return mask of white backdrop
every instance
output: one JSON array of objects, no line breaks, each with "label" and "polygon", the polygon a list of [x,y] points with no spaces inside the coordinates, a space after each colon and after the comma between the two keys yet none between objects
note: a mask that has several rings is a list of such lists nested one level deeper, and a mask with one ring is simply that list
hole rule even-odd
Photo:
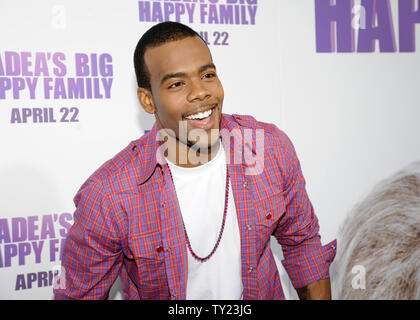
[{"label": "white backdrop", "polygon": [[[160,8],[169,7],[172,2],[157,1],[65,0],[60,1],[0,0],[0,103],[0,245],[0,299],[52,299],[52,270],[60,265],[58,260],[60,244],[72,222],[73,198],[77,190],[93,171],[152,126],[154,119],[142,110],[136,98],[136,86],[132,56],[138,39],[154,22],[140,21],[140,3],[159,3]],[[223,24],[220,18],[209,23],[210,1],[204,1],[207,20],[202,23],[198,2],[192,17],[185,13],[180,20],[198,31],[207,32],[213,57],[225,90],[224,113],[252,114],[258,120],[274,123],[287,133],[295,145],[307,183],[307,189],[320,222],[322,242],[326,243],[336,238],[340,226],[349,212],[379,181],[420,157],[420,127],[417,123],[420,118],[418,76],[420,69],[419,52],[380,52],[377,44],[374,52],[324,53],[316,52],[315,0],[264,0],[236,1],[219,0],[212,9],[220,11],[222,6],[230,4],[243,24]],[[97,75],[93,72],[83,77],[85,98],[71,99],[59,86],[50,90],[51,98],[45,98],[45,78],[51,77],[51,85],[77,77],[76,54],[85,54],[92,63],[92,55],[111,57]],[[272,240],[273,247],[287,298],[297,298],[281,265],[281,248]],[[30,86],[21,89],[17,100],[7,83],[23,84],[14,78],[22,78],[27,85],[37,81],[32,100]],[[104,97],[88,99],[86,85],[99,79],[98,91]],[[390,8],[398,44],[398,1],[394,0]],[[33,113],[45,111],[54,113],[56,122],[44,122],[48,117],[34,117]],[[11,56],[26,57],[17,73]],[[121,296],[117,282],[111,297],[118,300]],[[109,84],[109,98],[105,98],[105,89],[102,80]],[[59,122],[68,111],[67,122]],[[46,69],[51,75],[34,71]],[[33,115],[24,122],[24,113]],[[420,44],[419,31],[414,39]],[[53,73],[64,69],[66,74]],[[175,13],[168,18],[176,20]]]}]

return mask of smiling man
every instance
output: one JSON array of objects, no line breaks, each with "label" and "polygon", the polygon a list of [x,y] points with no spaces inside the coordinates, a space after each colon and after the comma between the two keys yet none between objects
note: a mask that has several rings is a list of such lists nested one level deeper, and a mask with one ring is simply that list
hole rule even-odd
[{"label": "smiling man", "polygon": [[155,117],[156,121],[151,131],[135,141],[96,171],[82,186],[75,198],[76,210],[73,225],[69,231],[62,258],[63,282],[54,292],[56,299],[105,299],[117,277],[121,277],[124,299],[284,299],[278,271],[270,246],[270,238],[274,235],[282,247],[284,258],[282,262],[301,299],[330,299],[329,267],[335,256],[335,241],[323,246],[320,241],[318,221],[305,189],[305,181],[293,146],[286,134],[274,125],[257,121],[251,116],[230,115],[222,113],[224,93],[212,56],[206,44],[195,31],[184,25],[173,22],[164,22],[149,29],[138,42],[134,55],[134,61],[138,85],[138,98],[143,108]]},{"label": "smiling man", "polygon": [[[177,150],[177,153],[169,152],[168,158],[171,162],[179,164],[175,157],[187,160],[186,166],[190,167],[202,163],[192,164],[190,159],[186,156],[187,149],[182,146],[200,148],[198,157],[205,155],[209,161],[217,152],[219,143],[218,139],[224,93],[222,85],[216,73],[216,69],[209,51],[203,40],[197,36],[191,36],[175,41],[170,41],[164,44],[158,43],[150,46],[146,52],[142,51],[147,47],[141,43],[148,40],[146,33],[146,39],[141,39],[134,56],[140,57],[135,62],[138,77],[142,79],[141,72],[147,72],[148,76],[146,83],[139,83],[138,93],[139,101],[147,112],[155,115],[158,127],[166,132],[169,139],[167,142],[169,150]],[[183,156],[178,153],[184,151]],[[153,30],[149,36],[153,36]]]}]

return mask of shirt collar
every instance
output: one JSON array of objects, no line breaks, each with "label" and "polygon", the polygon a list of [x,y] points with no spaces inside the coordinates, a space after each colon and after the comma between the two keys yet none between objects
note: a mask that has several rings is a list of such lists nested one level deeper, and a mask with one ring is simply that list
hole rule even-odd
[{"label": "shirt collar", "polygon": [[[140,165],[139,181],[141,185],[153,174],[157,166],[163,167],[168,165],[165,157],[160,146],[164,143],[161,139],[159,133],[159,129],[156,122],[155,122],[151,130],[144,135],[142,139],[138,140],[136,143],[138,150],[140,161]],[[222,140],[223,141],[227,140],[231,131],[236,128],[239,128],[235,122],[230,119],[229,115],[223,114],[221,115],[220,128]],[[226,144],[224,148],[228,147]]]},{"label": "shirt collar", "polygon": [[158,165],[167,163],[164,157],[160,148],[159,147],[164,143],[160,140],[159,131],[156,121],[151,130],[145,134],[142,138],[136,141],[136,145],[138,149],[139,159],[139,183],[142,184],[152,175]]}]

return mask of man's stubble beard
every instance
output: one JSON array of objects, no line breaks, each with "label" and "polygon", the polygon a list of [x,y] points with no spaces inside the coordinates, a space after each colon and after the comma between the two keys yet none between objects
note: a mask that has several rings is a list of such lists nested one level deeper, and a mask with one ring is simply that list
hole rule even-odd
[{"label": "man's stubble beard", "polygon": [[[218,152],[220,145],[220,118],[219,121],[219,128],[212,128],[209,133],[205,130],[199,128],[195,128],[188,130],[188,124],[186,120],[180,120],[178,123],[178,134],[173,130],[163,126],[157,113],[155,114],[161,137],[169,147],[165,149],[165,157],[168,157],[173,162],[180,164],[191,164],[195,165],[203,164],[211,160]],[[205,140],[206,142],[202,144],[199,142]],[[164,140],[166,136],[168,140]],[[175,154],[168,154],[172,152]]]}]

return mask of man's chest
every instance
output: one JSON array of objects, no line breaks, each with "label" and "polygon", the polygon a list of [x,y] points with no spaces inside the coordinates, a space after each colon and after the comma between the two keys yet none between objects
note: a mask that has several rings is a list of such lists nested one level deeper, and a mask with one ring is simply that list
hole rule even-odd
[{"label": "man's chest", "polygon": [[[183,238],[184,228],[184,222],[178,194],[175,186],[171,178],[163,173],[153,177],[147,182],[139,186],[138,193],[134,194],[123,194],[119,196],[120,216],[124,220],[127,249],[132,249],[128,240],[144,236],[153,237],[153,244],[161,245],[165,241],[175,243],[179,238]],[[266,171],[258,176],[247,176],[244,169],[237,166],[228,166],[231,194],[235,209],[242,242],[254,241],[263,243],[272,233],[285,211],[286,206],[283,192],[277,178],[268,177]],[[187,203],[185,197],[182,202]],[[226,186],[220,186],[221,190]],[[223,203],[219,206],[223,208]],[[195,209],[200,210],[200,206]]]},{"label": "man's chest", "polygon": [[[119,194],[119,219],[124,220],[125,230],[125,236],[123,246],[126,267],[133,280],[141,291],[144,298],[158,296],[185,297],[186,283],[188,271],[188,264],[186,239],[181,207],[179,203],[176,189],[172,181],[164,173],[160,176],[153,177],[147,182],[139,186],[138,193],[134,194]],[[283,194],[273,181],[264,176],[246,176],[241,168],[228,166],[232,199],[236,212],[236,220],[239,231],[241,254],[241,268],[248,271],[243,277],[244,287],[249,287],[256,279],[252,271],[257,268],[258,260],[267,249],[272,233],[278,225],[285,211],[285,206]]]}]

